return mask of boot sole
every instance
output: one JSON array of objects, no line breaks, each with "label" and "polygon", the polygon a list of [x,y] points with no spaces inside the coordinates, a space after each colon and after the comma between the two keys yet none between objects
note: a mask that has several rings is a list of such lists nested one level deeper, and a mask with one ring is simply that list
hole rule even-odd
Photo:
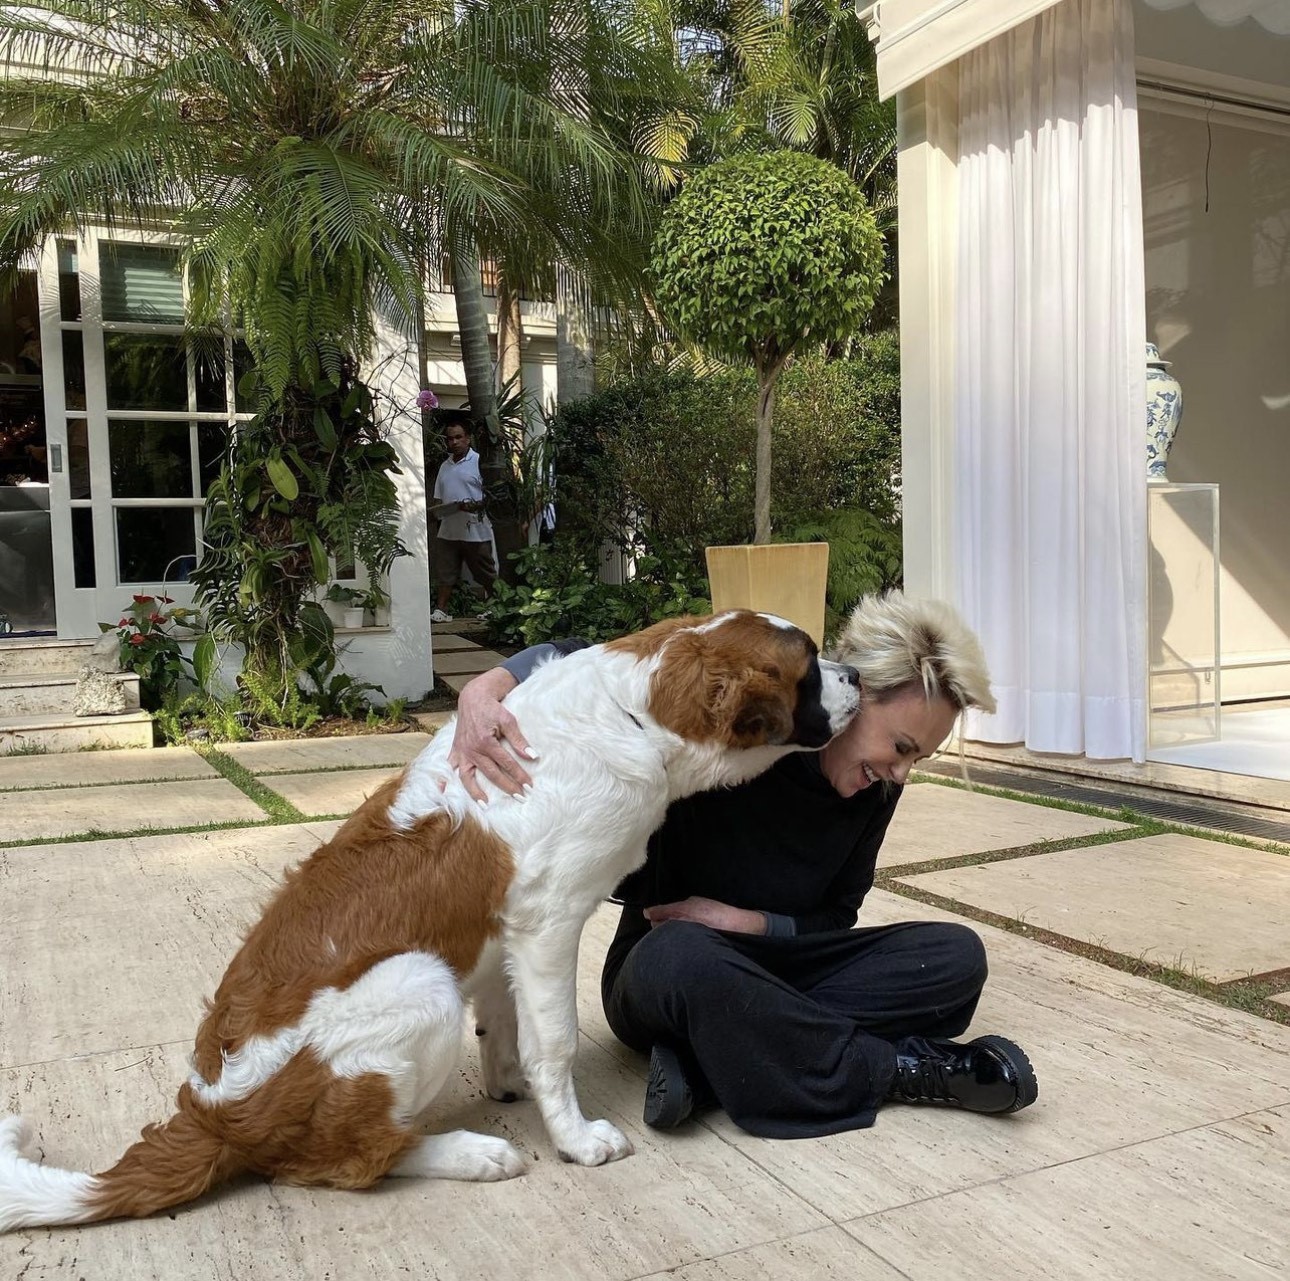
[{"label": "boot sole", "polygon": [[989,1048],[1012,1066],[1016,1077],[1017,1099],[1003,1114],[1015,1112],[1033,1104],[1037,1100],[1039,1091],[1036,1074],[1027,1056],[1017,1044],[1006,1038],[994,1035],[988,1035],[973,1039],[973,1043]]},{"label": "boot sole", "polygon": [[665,1046],[657,1045],[651,1050],[647,1090],[643,1115],[644,1123],[655,1129],[673,1129],[689,1117],[693,1109],[693,1098],[679,1059],[674,1051]]}]

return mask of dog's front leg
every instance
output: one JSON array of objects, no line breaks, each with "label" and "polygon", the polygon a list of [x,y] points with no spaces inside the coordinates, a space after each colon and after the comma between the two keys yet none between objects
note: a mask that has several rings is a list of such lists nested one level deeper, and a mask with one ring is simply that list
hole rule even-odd
[{"label": "dog's front leg", "polygon": [[630,1155],[634,1149],[619,1129],[604,1119],[588,1121],[580,1111],[571,1071],[577,1048],[576,970],[582,920],[545,926],[540,934],[517,932],[507,940],[512,960],[512,983],[516,1000],[521,1061],[553,1143],[562,1159],[584,1165],[598,1165]]},{"label": "dog's front leg", "polygon": [[465,987],[473,1002],[484,1089],[488,1096],[501,1102],[512,1102],[525,1096],[527,1092],[520,1063],[515,1005],[507,975],[503,967],[501,945],[495,941],[487,944],[474,973]]}]

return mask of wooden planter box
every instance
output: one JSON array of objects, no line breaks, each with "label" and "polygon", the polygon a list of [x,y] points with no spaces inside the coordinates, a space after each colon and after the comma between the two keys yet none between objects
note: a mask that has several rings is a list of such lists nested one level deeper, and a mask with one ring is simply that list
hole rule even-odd
[{"label": "wooden planter box", "polygon": [[826,542],[810,543],[719,546],[705,549],[714,613],[736,608],[748,608],[782,617],[801,627],[822,647],[823,641],[829,548]]}]

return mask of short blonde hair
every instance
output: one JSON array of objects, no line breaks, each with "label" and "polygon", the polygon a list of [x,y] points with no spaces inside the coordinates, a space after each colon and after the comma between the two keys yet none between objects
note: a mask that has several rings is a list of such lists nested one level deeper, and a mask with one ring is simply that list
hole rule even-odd
[{"label": "short blonde hair", "polygon": [[970,707],[993,713],[996,706],[980,641],[950,604],[934,599],[915,600],[895,591],[883,595],[866,597],[855,607],[835,646],[835,657],[859,670],[862,689],[878,702],[911,685],[920,686],[927,698],[943,697],[960,711]]}]

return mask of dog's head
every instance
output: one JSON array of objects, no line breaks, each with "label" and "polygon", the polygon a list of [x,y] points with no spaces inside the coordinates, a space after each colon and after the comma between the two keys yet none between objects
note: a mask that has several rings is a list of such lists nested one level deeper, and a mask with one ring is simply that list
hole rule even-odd
[{"label": "dog's head", "polygon": [[708,618],[671,619],[609,645],[651,664],[649,713],[660,725],[693,742],[710,742],[733,750],[775,745],[820,748],[849,723],[859,706],[859,677],[854,668],[819,659],[817,647],[808,634],[792,624],[770,615],[740,609]]}]

